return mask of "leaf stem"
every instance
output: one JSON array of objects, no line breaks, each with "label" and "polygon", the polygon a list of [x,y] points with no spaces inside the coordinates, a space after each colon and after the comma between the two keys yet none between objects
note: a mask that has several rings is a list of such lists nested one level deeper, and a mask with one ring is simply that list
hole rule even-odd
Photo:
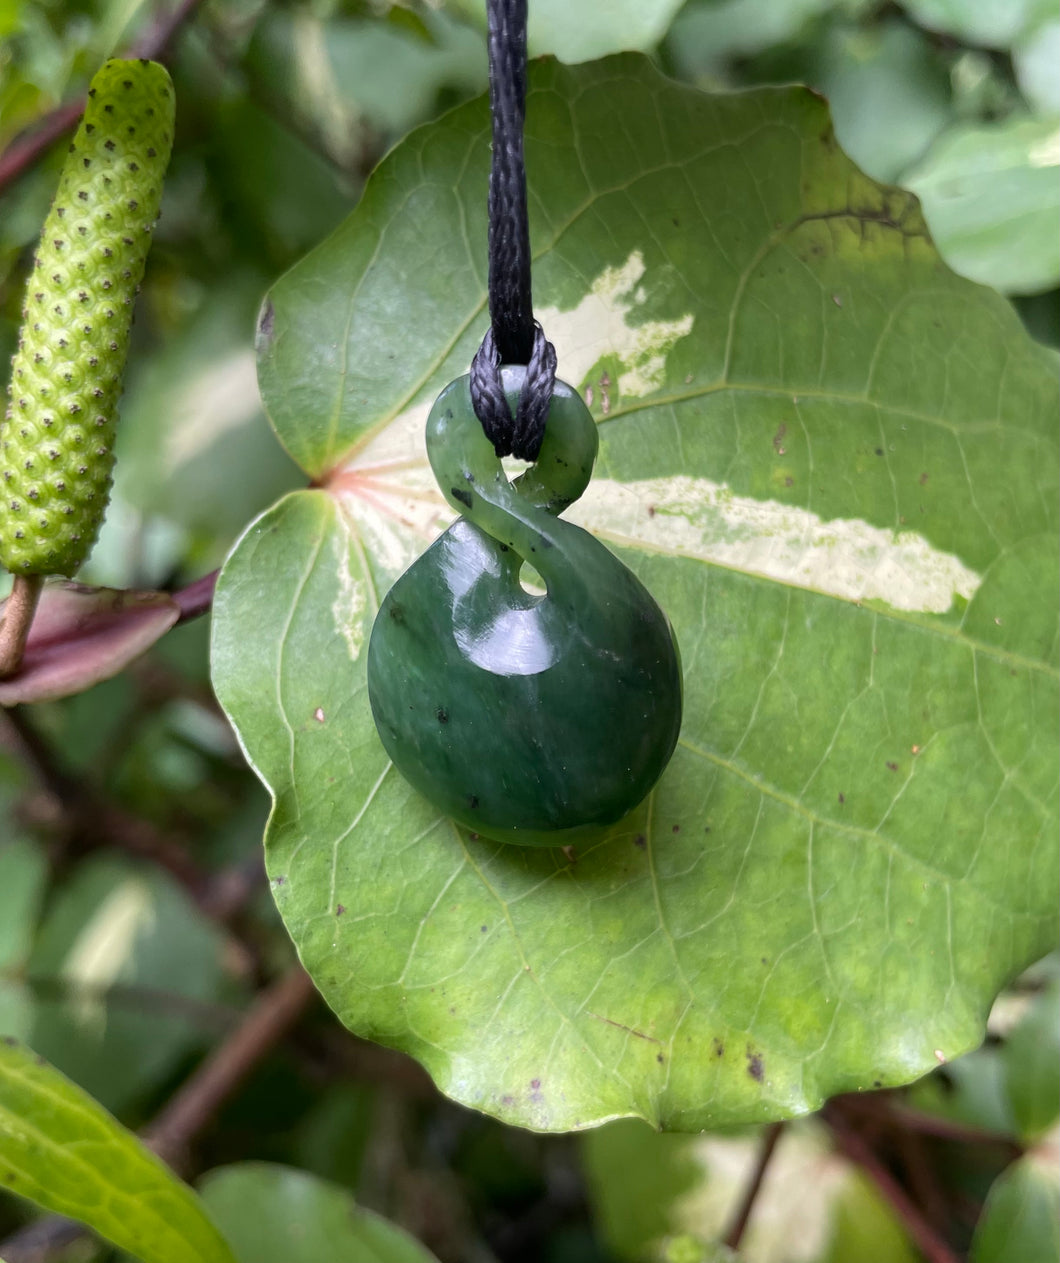
[{"label": "leaf stem", "polygon": [[219,569],[214,571],[171,593],[171,597],[180,610],[177,624],[196,619],[210,610],[219,573]]},{"label": "leaf stem", "polygon": [[762,1134],[760,1147],[756,1164],[731,1227],[723,1240],[723,1244],[734,1251],[738,1249],[749,1221],[767,1169],[773,1155],[784,1124],[778,1121],[768,1126]]},{"label": "leaf stem", "polygon": [[15,574],[10,594],[3,606],[3,613],[0,617],[0,680],[16,673],[21,665],[26,644],[43,586],[43,576]]},{"label": "leaf stem", "polygon": [[185,1150],[265,1056],[299,1021],[315,994],[313,983],[301,967],[296,965],[261,994],[239,1025],[207,1058],[177,1092],[144,1133],[145,1142],[178,1171],[187,1167]]},{"label": "leaf stem", "polygon": [[821,1114],[829,1126],[837,1144],[847,1157],[863,1170],[895,1212],[911,1239],[929,1263],[960,1263],[960,1258],[942,1238],[895,1178],[884,1166],[847,1119],[842,1109],[833,1102],[825,1106]]}]

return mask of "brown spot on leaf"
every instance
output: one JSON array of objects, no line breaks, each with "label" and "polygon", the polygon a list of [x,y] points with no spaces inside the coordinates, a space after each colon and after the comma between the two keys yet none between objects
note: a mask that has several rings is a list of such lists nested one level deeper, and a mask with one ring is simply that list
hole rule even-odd
[{"label": "brown spot on leaf", "polygon": [[746,1054],[748,1066],[748,1074],[757,1082],[761,1083],[764,1078],[764,1073],[763,1060],[761,1054],[754,1051],[749,1045],[746,1050]]}]

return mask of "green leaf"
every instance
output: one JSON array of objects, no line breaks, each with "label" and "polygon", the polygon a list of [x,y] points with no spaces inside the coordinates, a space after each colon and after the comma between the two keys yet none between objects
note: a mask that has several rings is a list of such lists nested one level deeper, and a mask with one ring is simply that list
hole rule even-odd
[{"label": "green leaf", "polygon": [[[487,82],[487,57],[482,33],[443,12],[425,11],[422,16],[394,8],[386,20],[358,19],[335,15],[322,20],[304,8],[295,11],[267,10],[256,27],[251,50],[252,62],[274,89],[281,89],[299,115],[312,120],[331,152],[347,168],[354,171],[364,162],[364,124],[389,135],[401,134],[432,113],[440,90],[455,90],[461,98],[481,91]],[[396,12],[408,15],[409,20],[393,21]],[[298,202],[297,189],[292,189],[292,201]]]},{"label": "green leaf", "polygon": [[902,182],[922,200],[925,218],[947,262],[964,276],[1010,293],[1027,293],[1054,287],[1060,278],[1060,182],[1057,177],[1060,160],[1060,120],[1013,117],[997,124],[964,124],[945,133],[916,167],[902,176]]},{"label": "green leaf", "polygon": [[1060,77],[1056,73],[1056,67],[1060,59],[1060,19],[1045,22],[1013,49],[1013,63],[1020,90],[1038,113],[1055,116],[1060,115]]},{"label": "green leaf", "polygon": [[174,1070],[202,1041],[202,1030],[191,1022],[180,1000],[216,1000],[222,977],[223,937],[202,917],[172,880],[159,870],[108,857],[84,861],[51,901],[30,960],[29,973],[38,988],[32,1045],[111,1110],[124,1111]]},{"label": "green leaf", "polygon": [[[698,1137],[657,1134],[640,1122],[625,1120],[591,1131],[582,1142],[594,1219],[603,1238],[618,1258],[638,1263],[642,1260],[670,1260],[685,1242],[691,1259],[710,1257],[706,1243],[723,1237],[738,1212],[761,1151],[761,1137],[709,1135]],[[917,1257],[895,1213],[860,1172],[835,1153],[823,1129],[814,1122],[789,1127],[781,1134],[755,1201],[754,1211],[738,1255],[748,1263],[845,1263],[863,1259],[878,1263],[914,1263]]]},{"label": "green leaf", "polygon": [[971,1263],[1049,1263],[1060,1254],[1060,1174],[1055,1159],[1031,1152],[1011,1165],[993,1184],[975,1233],[971,1251]]},{"label": "green leaf", "polygon": [[253,356],[246,339],[264,286],[255,274],[229,276],[187,326],[138,372],[123,401],[121,424],[118,428],[116,482],[125,499],[143,511],[163,515],[187,528],[222,538],[226,549],[244,524],[279,495],[303,481],[263,422]]},{"label": "green leaf", "polygon": [[638,1119],[623,1119],[589,1132],[582,1142],[582,1155],[597,1232],[620,1259],[639,1259],[677,1226],[674,1204],[702,1183],[703,1169],[695,1160],[691,1137],[657,1133]]},{"label": "green leaf", "polygon": [[1005,1068],[1008,1098],[1019,1133],[1027,1141],[1037,1140],[1056,1124],[1060,1114],[1060,982],[1054,980],[1045,990],[1035,997],[1030,1007],[1005,1041],[1001,1053]]},{"label": "green leaf", "polygon": [[664,79],[641,57],[571,69],[550,62],[533,69],[527,128],[537,313],[558,349],[561,376],[590,393],[602,440],[596,479],[568,515],[613,546],[671,615],[685,666],[686,713],[679,749],[651,799],[576,857],[489,844],[454,828],[388,768],[365,698],[365,647],[378,597],[449,517],[425,463],[422,420],[442,385],[465,370],[484,330],[488,113],[478,101],[413,134],[385,160],[347,224],[273,287],[259,326],[259,383],[277,434],[318,486],[289,496],[251,525],[225,566],[214,607],[212,667],[216,690],[275,803],[265,843],[276,901],[314,981],[350,1029],[412,1053],[457,1100],[527,1127],[569,1130],[627,1114],[682,1130],[805,1112],[836,1091],[907,1081],[979,1043],[989,1002],[1008,977],[1050,948],[1057,930],[1057,451],[1054,355],[1030,341],[1006,300],[949,273],[930,244],[912,197],[869,182],[836,147],[823,102],[802,88],[709,97]]},{"label": "green leaf", "polygon": [[[623,50],[651,50],[663,36],[684,0],[583,0],[573,4],[563,0],[534,0],[528,11],[528,44],[532,56],[551,54],[568,63],[581,62]],[[485,25],[485,0],[453,0],[453,6]]]},{"label": "green leaf", "polygon": [[667,51],[685,75],[715,71],[729,58],[748,56],[795,38],[802,29],[833,6],[834,0],[693,0],[678,14],[666,39]]},{"label": "green leaf", "polygon": [[0,1185],[52,1212],[79,1219],[109,1241],[151,1263],[233,1263],[232,1255],[191,1190],[97,1103],[49,1065],[12,1039],[0,1039]]},{"label": "green leaf", "polygon": [[[41,847],[18,835],[0,841],[0,1034],[24,1039],[29,1032],[32,1021],[32,995],[22,976],[36,926],[47,877],[47,862]],[[0,812],[6,812],[6,804],[0,803]]]},{"label": "green leaf", "polygon": [[1056,13],[1052,0],[1005,0],[1004,4],[995,0],[901,0],[903,6],[916,21],[925,27],[954,37],[962,42],[1006,50],[1024,34]]},{"label": "green leaf", "polygon": [[273,1164],[247,1162],[219,1168],[206,1175],[200,1183],[203,1201],[232,1244],[238,1263],[336,1263],[340,1260],[354,1263],[430,1263],[434,1256],[399,1227],[358,1206],[346,1190],[302,1171]]},{"label": "green leaf", "polygon": [[815,74],[810,82],[828,98],[835,121],[836,135],[843,148],[870,175],[879,180],[896,181],[899,174],[921,155],[949,120],[951,111],[947,66],[925,36],[898,19],[881,22],[868,29],[841,27],[831,30],[815,56]]}]

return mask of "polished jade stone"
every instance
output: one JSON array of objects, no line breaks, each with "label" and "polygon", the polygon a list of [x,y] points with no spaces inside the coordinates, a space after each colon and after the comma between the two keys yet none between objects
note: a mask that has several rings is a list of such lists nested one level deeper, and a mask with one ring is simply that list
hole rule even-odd
[{"label": "polished jade stone", "polygon": [[[427,446],[432,468],[446,500],[463,515],[397,580],[382,603],[370,640],[367,669],[370,702],[383,746],[402,775],[445,814],[483,836],[519,845],[556,846],[582,840],[626,815],[653,787],[673,752],[681,722],[681,673],[677,648],[668,619],[642,584],[599,540],[556,516],[580,496],[589,482],[597,448],[596,426],[576,391],[557,380],[539,458],[511,483],[474,413],[466,375],[445,388],[427,419]],[[536,570],[548,592],[530,594],[519,581],[524,560]],[[524,369],[505,368],[504,385],[514,410]]]}]

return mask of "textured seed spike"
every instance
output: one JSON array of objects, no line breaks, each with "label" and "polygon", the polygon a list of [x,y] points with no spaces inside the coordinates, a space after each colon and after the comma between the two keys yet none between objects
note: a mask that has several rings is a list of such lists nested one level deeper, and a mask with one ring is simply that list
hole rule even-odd
[{"label": "textured seed spike", "polygon": [[[27,289],[27,319],[14,360],[6,418],[0,425],[0,561],[13,573],[72,575],[86,559],[102,523],[111,485],[115,425],[135,296],[143,273],[172,144],[174,97],[169,74],[160,64],[144,61],[111,60],[104,64],[92,82],[84,118],[69,151]],[[86,445],[85,415],[91,416],[92,444]]]}]

